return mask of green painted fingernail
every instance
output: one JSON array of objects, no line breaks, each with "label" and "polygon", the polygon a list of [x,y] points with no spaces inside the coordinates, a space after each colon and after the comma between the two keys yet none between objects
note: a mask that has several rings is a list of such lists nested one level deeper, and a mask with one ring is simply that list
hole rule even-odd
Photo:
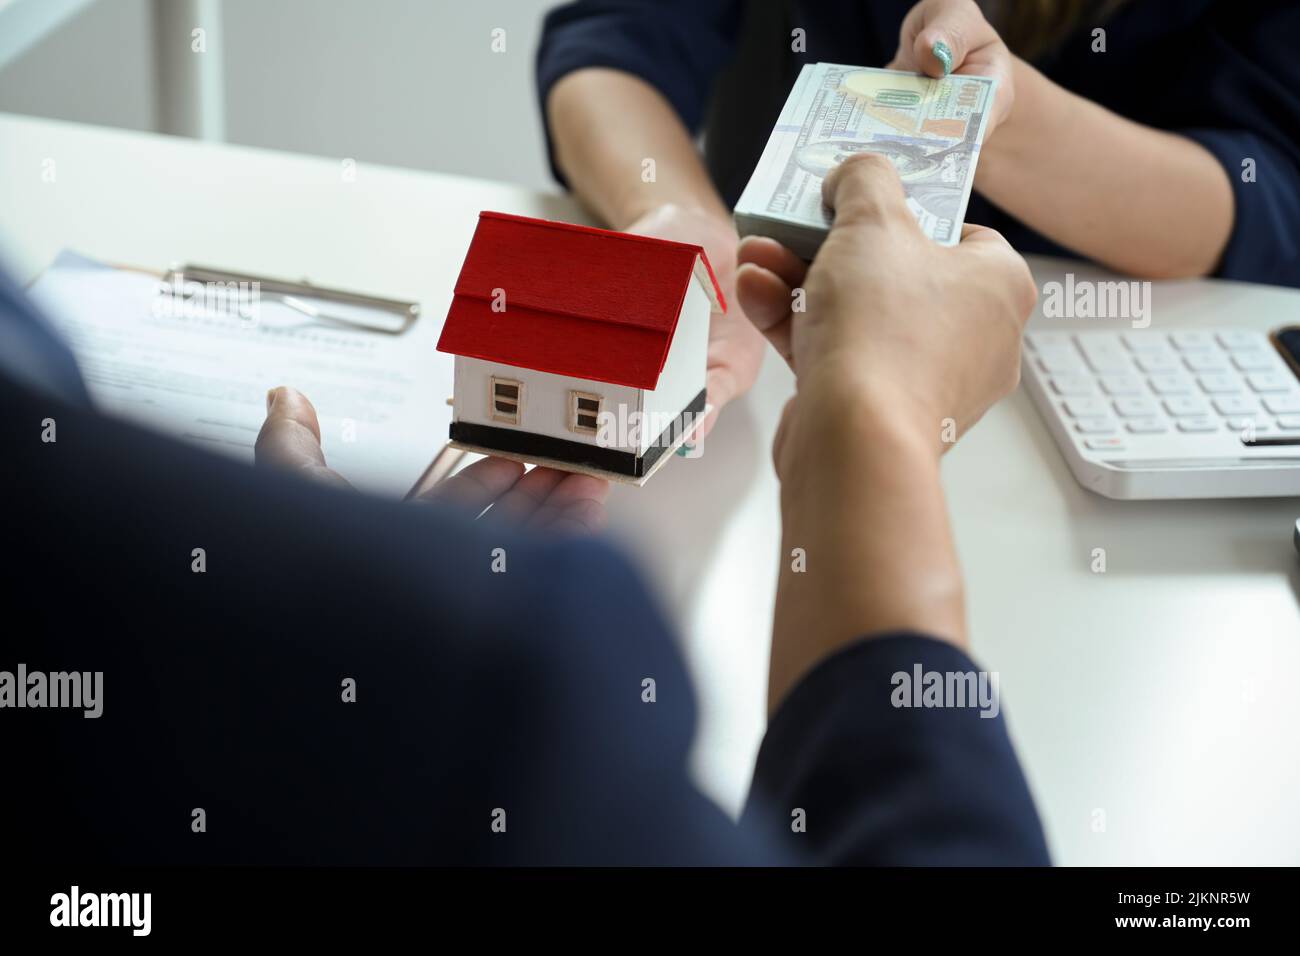
[{"label": "green painted fingernail", "polygon": [[951,74],[953,63],[953,57],[952,52],[946,43],[940,40],[935,42],[932,47],[932,53],[936,59],[940,62],[943,68],[943,72],[945,76]]}]

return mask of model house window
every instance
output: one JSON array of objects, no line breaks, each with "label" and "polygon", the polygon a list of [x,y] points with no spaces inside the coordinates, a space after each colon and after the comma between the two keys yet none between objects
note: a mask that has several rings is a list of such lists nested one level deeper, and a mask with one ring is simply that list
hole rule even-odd
[{"label": "model house window", "polygon": [[517,380],[491,377],[491,419],[514,425],[519,425],[522,402],[523,383]]},{"label": "model house window", "polygon": [[603,400],[601,396],[596,394],[578,391],[571,391],[569,406],[569,426],[572,431],[583,434],[596,434],[598,425],[598,418]]}]

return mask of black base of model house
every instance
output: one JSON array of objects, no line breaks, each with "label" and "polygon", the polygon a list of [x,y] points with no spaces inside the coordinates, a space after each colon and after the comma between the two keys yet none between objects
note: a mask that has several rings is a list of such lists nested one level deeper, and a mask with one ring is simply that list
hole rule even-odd
[{"label": "black base of model house", "polygon": [[677,442],[689,422],[705,409],[706,394],[703,389],[673,420],[669,427],[658,436],[643,455],[509,428],[453,421],[450,428],[450,440],[468,445],[495,449],[528,458],[544,458],[636,478],[643,477],[652,469],[661,456]]}]

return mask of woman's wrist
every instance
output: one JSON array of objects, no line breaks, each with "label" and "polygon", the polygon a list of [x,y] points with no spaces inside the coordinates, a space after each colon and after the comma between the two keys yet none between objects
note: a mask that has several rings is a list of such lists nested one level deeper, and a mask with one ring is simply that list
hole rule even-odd
[{"label": "woman's wrist", "polygon": [[1022,174],[1041,175],[1038,163],[1040,144],[1056,142],[1070,134],[1073,95],[1053,82],[1024,59],[1013,57],[1012,74],[1016,95],[1009,114],[982,146],[974,184],[976,189],[997,201],[997,192],[1002,189],[1014,189],[1017,180]]},{"label": "woman's wrist", "polygon": [[729,238],[733,245],[739,242],[730,215],[716,196],[684,195],[668,196],[661,192],[650,195],[634,190],[616,201],[617,212],[610,222],[615,229],[624,230],[654,213],[673,207],[678,214],[695,219],[707,230],[708,238],[716,240]]}]

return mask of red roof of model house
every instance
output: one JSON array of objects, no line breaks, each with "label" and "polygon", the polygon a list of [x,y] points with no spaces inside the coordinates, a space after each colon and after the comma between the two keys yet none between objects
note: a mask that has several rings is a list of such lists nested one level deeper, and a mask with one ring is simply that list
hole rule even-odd
[{"label": "red roof of model house", "polygon": [[[444,352],[546,372],[653,390],[664,365],[697,260],[703,264],[701,278],[715,310],[725,310],[725,301],[701,246],[495,212],[482,212],[456,285],[454,297],[437,348]],[[492,307],[496,290],[504,290],[504,309],[495,312]]]}]

